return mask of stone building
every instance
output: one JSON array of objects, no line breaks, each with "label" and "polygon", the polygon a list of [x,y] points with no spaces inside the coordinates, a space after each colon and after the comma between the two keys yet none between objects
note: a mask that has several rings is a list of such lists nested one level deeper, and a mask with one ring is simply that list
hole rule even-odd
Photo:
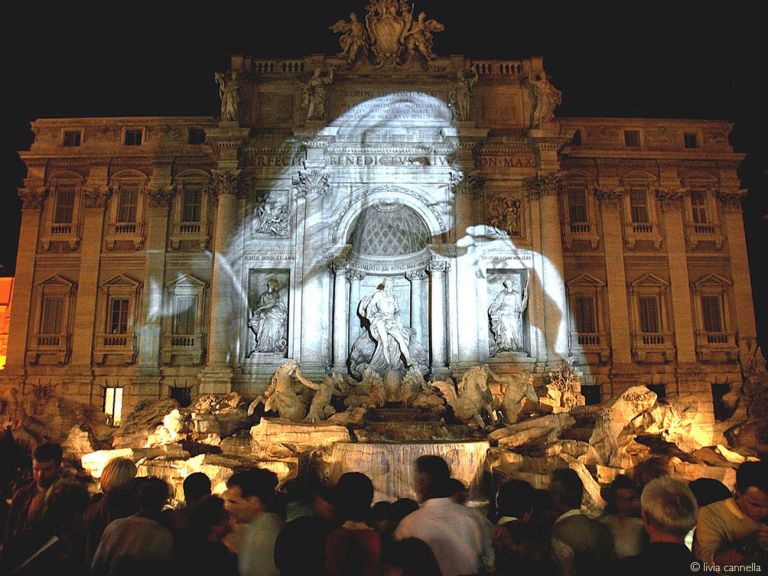
[{"label": "stone building", "polygon": [[695,394],[710,414],[718,396],[742,383],[738,349],[754,347],[755,327],[737,171],[741,158],[729,145],[730,124],[719,121],[556,117],[561,94],[549,81],[541,59],[493,61],[432,54],[431,36],[443,27],[433,19],[415,19],[387,0],[372,2],[364,22],[340,20],[333,29],[342,33],[340,54],[279,61],[233,55],[230,70],[217,75],[222,101],[221,117],[159,117],[40,119],[33,122],[34,144],[20,155],[29,169],[21,195],[23,210],[7,365],[0,382],[3,387],[55,386],[57,393],[103,407],[108,414],[142,399],[234,390],[253,398],[286,359],[296,359],[308,376],[333,371],[356,374],[369,362],[375,339],[365,327],[365,304],[385,280],[397,306],[404,346],[426,373],[457,375],[476,363],[489,363],[498,374],[530,369],[539,380],[567,359],[581,371],[586,396],[596,402],[640,383],[666,395]]}]

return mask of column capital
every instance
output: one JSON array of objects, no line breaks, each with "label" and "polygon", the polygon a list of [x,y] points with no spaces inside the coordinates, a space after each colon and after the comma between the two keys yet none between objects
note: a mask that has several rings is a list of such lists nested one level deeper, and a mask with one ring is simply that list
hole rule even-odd
[{"label": "column capital", "polygon": [[418,270],[410,271],[405,274],[406,277],[410,282],[423,280],[427,278],[427,273],[426,269],[420,269]]},{"label": "column capital", "polygon": [[214,196],[217,196],[225,194],[233,195],[238,192],[240,173],[241,175],[241,170],[214,170],[212,172],[213,181],[211,187],[211,191]]},{"label": "column capital", "polygon": [[480,176],[478,172],[474,171],[469,172],[455,171],[449,172],[449,190],[458,196],[464,194],[472,196],[477,196],[481,194],[484,188],[486,180]]},{"label": "column capital", "polygon": [[328,174],[318,169],[300,170],[293,179],[293,185],[296,191],[297,196],[301,198],[311,197],[317,195],[324,196],[328,191],[330,187]]},{"label": "column capital", "polygon": [[149,185],[147,188],[147,194],[151,207],[168,207],[175,193],[174,187],[167,185]]},{"label": "column capital", "polygon": [[444,259],[434,258],[428,264],[427,269],[430,273],[445,274],[450,268],[450,262]]},{"label": "column capital", "polygon": [[613,188],[596,188],[594,191],[595,196],[600,203],[607,207],[613,208],[617,208],[619,207],[625,192],[623,188],[619,187]]},{"label": "column capital", "polygon": [[346,271],[346,277],[350,282],[363,280],[367,276],[366,272],[358,269],[351,268]]},{"label": "column capital", "polygon": [[344,274],[348,270],[349,266],[348,262],[341,260],[335,260],[330,263],[330,267],[337,276]]},{"label": "column capital", "polygon": [[93,184],[83,188],[82,193],[85,205],[88,208],[102,208],[105,206],[108,199],[112,194],[112,188],[105,184]]},{"label": "column capital", "polygon": [[538,199],[542,196],[557,195],[560,187],[560,174],[555,172],[544,174],[539,174],[533,177],[527,178],[523,181],[524,189],[530,199]]},{"label": "column capital", "polygon": [[683,189],[664,189],[660,188],[656,190],[656,196],[660,203],[663,211],[678,210],[682,208],[683,201],[686,195],[686,191]]},{"label": "column capital", "polygon": [[41,209],[48,194],[48,188],[41,186],[28,186],[30,187],[20,188],[17,190],[18,196],[23,200],[23,209]]},{"label": "column capital", "polygon": [[742,208],[742,200],[747,196],[747,191],[743,189],[726,189],[722,188],[717,191],[717,197],[726,211],[740,211]]}]

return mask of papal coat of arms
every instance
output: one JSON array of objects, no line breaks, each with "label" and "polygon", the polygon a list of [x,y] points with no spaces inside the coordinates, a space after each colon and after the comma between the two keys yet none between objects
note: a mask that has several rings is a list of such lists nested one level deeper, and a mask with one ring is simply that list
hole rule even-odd
[{"label": "papal coat of arms", "polygon": [[427,19],[425,13],[421,12],[414,18],[414,9],[404,0],[372,0],[366,8],[365,26],[360,22],[355,14],[351,13],[348,21],[340,20],[330,28],[335,32],[342,33],[340,40],[341,51],[338,55],[352,65],[360,55],[366,55],[373,64],[398,64],[406,62],[412,56],[418,56],[425,62],[435,58],[432,51],[433,33],[444,30],[444,25],[433,19]]}]

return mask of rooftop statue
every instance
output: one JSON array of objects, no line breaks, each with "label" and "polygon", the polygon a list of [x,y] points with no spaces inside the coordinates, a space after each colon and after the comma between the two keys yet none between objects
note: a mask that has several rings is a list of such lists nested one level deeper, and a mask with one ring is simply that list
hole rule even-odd
[{"label": "rooftop statue", "polygon": [[307,120],[322,120],[325,116],[325,109],[327,92],[326,85],[330,84],[333,80],[333,68],[329,67],[318,66],[304,88],[303,95],[303,105],[307,110]]},{"label": "rooftop statue", "polygon": [[414,19],[413,8],[406,0],[371,0],[366,8],[365,28],[355,14],[351,12],[349,21],[339,20],[330,29],[343,35],[339,39],[341,50],[339,56],[345,59],[350,66],[354,63],[363,48],[368,48],[371,60],[377,64],[396,64],[404,62],[408,56],[417,54],[427,61],[435,58],[432,51],[433,33],[444,30],[444,25],[433,19],[428,19],[423,11]]},{"label": "rooftop statue", "polygon": [[240,83],[234,70],[226,74],[219,72],[215,73],[215,79],[219,87],[219,93],[221,101],[221,119],[228,121],[238,121],[239,97],[239,93]]},{"label": "rooftop statue", "polygon": [[535,99],[535,104],[532,121],[532,127],[537,128],[548,122],[553,121],[555,108],[562,103],[562,93],[552,85],[547,77],[545,72],[541,72],[533,77],[529,81],[533,88],[533,92]]}]

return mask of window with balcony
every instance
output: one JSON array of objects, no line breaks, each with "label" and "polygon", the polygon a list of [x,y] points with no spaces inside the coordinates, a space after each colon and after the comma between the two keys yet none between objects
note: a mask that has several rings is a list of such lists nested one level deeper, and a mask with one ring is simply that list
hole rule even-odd
[{"label": "window with balcony", "polygon": [[654,248],[660,249],[662,238],[659,233],[655,197],[651,192],[655,181],[649,176],[642,174],[637,174],[625,178],[623,182],[627,192],[625,196],[625,239],[628,248],[633,249],[638,242],[652,243]]},{"label": "window with balcony", "polygon": [[34,328],[29,345],[29,353],[33,364],[64,364],[68,361],[70,353],[71,312],[75,293],[75,284],[57,274],[35,285],[35,300],[37,308],[36,319],[33,324]]},{"label": "window with balcony", "polygon": [[115,178],[112,187],[114,191],[110,200],[109,215],[109,224],[105,237],[107,250],[113,250],[117,247],[138,250],[142,248],[144,239],[144,209],[146,176],[132,172]]},{"label": "window with balcony", "polygon": [[40,238],[42,249],[47,252],[55,245],[59,247],[66,246],[71,252],[79,246],[79,225],[80,189],[82,185],[82,178],[78,175],[67,173],[58,175],[50,179],[50,193],[44,207],[43,213],[44,225],[41,231]]},{"label": "window with balcony", "polygon": [[206,284],[198,279],[188,275],[181,275],[177,280],[168,285],[167,290],[168,294],[169,314],[165,324],[161,357],[164,364],[188,365],[197,365],[201,363],[204,354],[203,313],[203,303]]},{"label": "window with balcony", "polygon": [[604,362],[608,360],[609,346],[608,338],[603,329],[604,322],[603,305],[604,301],[605,283],[601,280],[588,274],[582,274],[567,283],[570,306],[570,351],[572,356],[580,358],[588,362]]},{"label": "window with balcony", "polygon": [[722,236],[713,196],[710,190],[712,183],[704,180],[687,182],[689,190],[688,202],[689,206],[688,214],[687,235],[689,247],[693,249],[704,243],[719,249],[723,246],[724,239]]},{"label": "window with balcony", "polygon": [[630,213],[632,223],[636,225],[650,225],[650,215],[648,203],[648,189],[634,187],[629,189]]},{"label": "window with balcony", "polygon": [[594,210],[588,179],[580,177],[566,179],[563,185],[564,192],[563,199],[565,203],[564,212],[566,219],[563,237],[567,248],[572,250],[574,242],[579,240],[589,242],[591,248],[596,249],[599,240],[595,223]]},{"label": "window with balcony", "polygon": [[177,184],[177,192],[174,198],[173,211],[173,223],[170,238],[171,249],[189,248],[205,249],[210,239],[208,228],[208,212],[207,175],[195,175],[194,177],[180,180]]},{"label": "window with balcony", "polygon": [[668,283],[652,274],[647,274],[632,283],[630,289],[633,305],[633,354],[638,361],[645,362],[660,362],[672,360],[674,352],[674,345],[671,332],[669,330],[669,315],[667,307],[668,289]]},{"label": "window with balcony", "polygon": [[96,336],[96,342],[94,346],[94,359],[97,364],[129,364],[134,361],[138,350],[134,328],[138,303],[138,295],[141,287],[139,283],[126,275],[119,275],[101,284],[97,306],[97,312],[103,320],[103,328]]},{"label": "window with balcony", "polygon": [[737,351],[735,333],[731,329],[728,300],[731,285],[730,281],[716,274],[708,274],[693,284],[697,312],[696,317],[696,340],[697,352],[701,361],[723,361],[737,358]]}]

